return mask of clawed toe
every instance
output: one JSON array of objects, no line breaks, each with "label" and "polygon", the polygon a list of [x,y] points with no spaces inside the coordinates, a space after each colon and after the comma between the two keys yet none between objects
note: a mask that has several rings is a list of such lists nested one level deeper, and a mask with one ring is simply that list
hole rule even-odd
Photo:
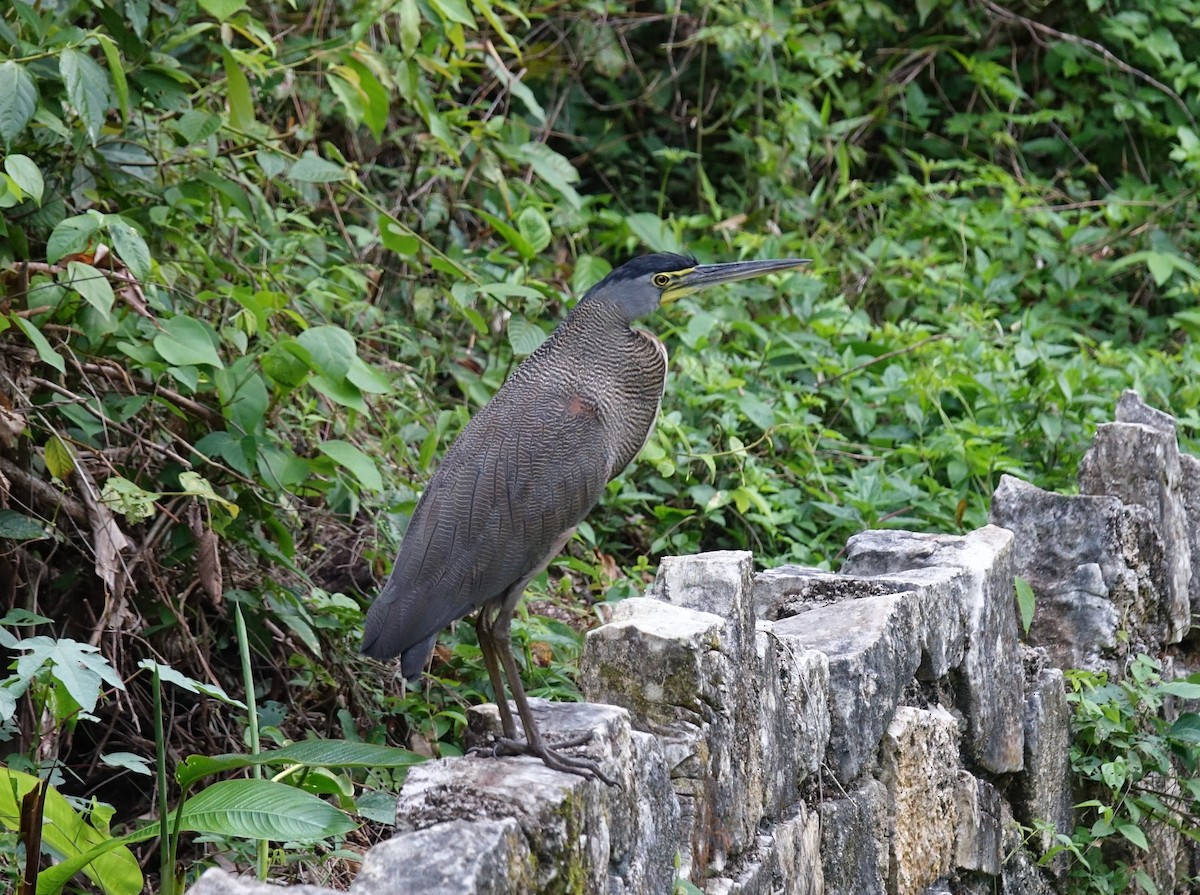
[{"label": "clawed toe", "polygon": [[620,786],[619,782],[607,775],[595,760],[585,756],[566,755],[558,750],[586,745],[593,737],[589,731],[574,737],[548,744],[543,742],[533,745],[524,740],[502,737],[498,737],[490,747],[480,746],[470,750],[472,754],[490,754],[495,757],[525,755],[536,757],[552,769],[581,776],[588,779],[598,779],[610,786]]}]

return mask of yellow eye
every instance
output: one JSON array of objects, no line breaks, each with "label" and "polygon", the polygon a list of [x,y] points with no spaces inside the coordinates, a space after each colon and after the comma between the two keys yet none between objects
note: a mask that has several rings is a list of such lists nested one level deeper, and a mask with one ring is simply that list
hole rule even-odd
[{"label": "yellow eye", "polygon": [[662,273],[657,273],[652,278],[652,283],[659,288],[664,288],[671,283],[671,278],[668,274]]}]

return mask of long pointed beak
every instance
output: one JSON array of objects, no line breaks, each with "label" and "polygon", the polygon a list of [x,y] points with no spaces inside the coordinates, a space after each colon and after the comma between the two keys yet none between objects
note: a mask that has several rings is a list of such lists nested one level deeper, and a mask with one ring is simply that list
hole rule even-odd
[{"label": "long pointed beak", "polygon": [[761,276],[774,272],[789,270],[811,263],[811,259],[770,259],[698,265],[680,276],[677,281],[666,289],[662,297],[664,301],[672,301],[679,298],[713,286]]}]

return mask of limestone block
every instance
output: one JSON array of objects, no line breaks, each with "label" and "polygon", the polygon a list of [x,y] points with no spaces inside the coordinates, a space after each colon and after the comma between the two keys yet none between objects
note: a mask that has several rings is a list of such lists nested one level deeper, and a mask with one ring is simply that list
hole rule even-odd
[{"label": "limestone block", "polygon": [[828,799],[819,803],[822,867],[826,895],[884,895],[889,874],[887,791],[879,781],[869,778],[841,799]]},{"label": "limestone block", "polygon": [[960,770],[954,797],[957,826],[955,831],[954,864],[957,869],[971,871],[997,877],[1002,873],[1004,825],[1006,818],[1011,820],[1011,813],[1007,810],[1001,795],[995,787],[964,770]]},{"label": "limestone block", "polygon": [[755,623],[752,581],[754,573],[752,553],[746,551],[714,551],[695,555],[663,557],[648,596],[669,604],[716,615],[725,620],[728,632],[724,647],[735,661],[742,661],[754,651]]},{"label": "limestone block", "polygon": [[421,893],[425,895],[508,895],[513,892],[532,891],[534,880],[533,858],[519,824],[512,817],[499,820],[475,822],[460,820],[448,821],[423,829],[400,834],[371,848],[367,853],[361,868],[350,889],[351,895],[395,895],[399,892]]},{"label": "limestone block", "polygon": [[1200,458],[1187,454],[1180,454],[1181,480],[1183,502],[1188,521],[1189,542],[1192,564],[1189,592],[1193,621],[1200,620]]},{"label": "limestone block", "polygon": [[918,636],[922,652],[922,663],[917,675],[923,680],[937,680],[961,664],[965,650],[964,573],[954,568],[920,568],[893,575],[870,577],[834,573],[793,565],[786,565],[761,572],[754,578],[754,604],[760,618],[778,620],[812,608],[813,604],[905,592],[917,594]]},{"label": "limestone block", "polygon": [[1135,392],[1126,391],[1117,405],[1117,422],[1099,425],[1092,445],[1082,461],[1078,475],[1081,493],[1114,496],[1127,505],[1139,505],[1149,510],[1163,542],[1166,566],[1162,589],[1167,622],[1168,643],[1178,643],[1190,627],[1191,617],[1190,591],[1192,572],[1191,542],[1184,500],[1184,484],[1173,418],[1146,406]]},{"label": "limestone block", "polygon": [[[752,682],[757,658],[753,650],[741,651],[733,646],[728,623],[719,616],[651,599],[633,598],[617,604],[612,621],[588,633],[581,666],[580,687],[587,699],[628,707],[634,726],[656,736],[662,745],[680,804],[682,840],[681,875],[699,880],[753,842],[765,802],[758,726],[762,703]],[[734,662],[739,651],[750,667]],[[678,598],[683,588],[672,589]]]},{"label": "limestone block", "polygon": [[[278,885],[260,881],[250,876],[243,876],[231,874],[221,869],[210,868],[187,890],[188,895],[279,895],[284,889]],[[314,885],[293,885],[287,887],[288,895],[339,895],[334,890]]]},{"label": "limestone block", "polygon": [[825,895],[820,848],[820,825],[817,814],[800,803],[791,816],[775,824],[758,836],[755,847],[739,859],[733,874],[708,880],[705,889],[706,895],[775,895],[782,892],[791,895]]},{"label": "limestone block", "polygon": [[968,720],[968,742],[972,756],[985,769],[999,774],[1020,770],[1023,757],[1023,678],[1018,649],[1018,633],[1014,595],[1013,534],[1003,529],[990,525],[964,536],[934,535],[895,531],[867,531],[849,540],[843,572],[855,575],[885,576],[920,568],[949,567],[963,571],[962,592],[967,648],[962,662],[965,704],[962,708]]},{"label": "limestone block", "polygon": [[798,799],[800,783],[818,771],[829,742],[830,718],[828,704],[829,682],[829,665],[827,656],[820,651],[804,649],[792,638],[778,638],[771,622],[760,621],[757,638],[758,679],[761,689],[761,718],[758,725],[761,742],[765,817],[773,819],[783,817]]},{"label": "limestone block", "polygon": [[[1073,828],[1073,799],[1070,768],[1070,708],[1066,698],[1063,672],[1057,668],[1044,668],[1033,662],[1027,682],[1027,699],[1025,717],[1025,768],[1015,781],[1013,805],[1016,817],[1024,826],[1031,827],[1038,820],[1049,822],[1058,833],[1069,834]],[[1039,858],[1055,844],[1053,832],[1047,831],[1032,840]],[[1066,870],[1066,854],[1050,862],[1048,869],[1060,878]]]},{"label": "limestone block", "polygon": [[[1142,507],[1128,507],[1112,496],[1068,496],[1051,493],[1005,474],[993,497],[991,521],[1014,532],[1014,559],[1017,573],[1027,580],[1036,595],[1035,619],[1029,634],[1029,643],[1046,648],[1051,663],[1057,667],[1117,671],[1122,658],[1131,651],[1157,652],[1167,635],[1160,593],[1154,582],[1165,577],[1162,545],[1148,510]],[[1128,638],[1117,638],[1118,625],[1128,634]]]},{"label": "limestone block", "polygon": [[910,593],[856,599],[819,607],[774,623],[773,632],[780,640],[801,649],[817,650],[828,656],[830,729],[826,760],[843,786],[852,782],[876,756],[878,744],[904,690],[918,667],[920,657],[913,604],[915,597]]},{"label": "limestone block", "polygon": [[891,815],[889,895],[917,895],[954,868],[956,833],[962,820],[959,816],[959,732],[955,718],[939,706],[930,711],[901,705],[888,726],[881,749],[881,781],[886,787]]},{"label": "limestone block", "polygon": [[[678,809],[661,750],[652,737],[632,734],[627,713],[613,706],[556,703],[530,700],[541,732],[551,741],[566,739],[586,730],[593,730],[593,741],[584,747],[621,786],[612,788],[598,781],[551,770],[538,759],[526,757],[504,758],[469,756],[426,763],[411,769],[400,794],[397,812],[397,833],[424,830],[449,821],[495,821],[512,817],[518,824],[535,862],[534,885],[528,890],[540,893],[621,893],[669,888],[678,840]],[[473,736],[481,739],[482,729],[499,726],[494,705],[471,711]]]}]

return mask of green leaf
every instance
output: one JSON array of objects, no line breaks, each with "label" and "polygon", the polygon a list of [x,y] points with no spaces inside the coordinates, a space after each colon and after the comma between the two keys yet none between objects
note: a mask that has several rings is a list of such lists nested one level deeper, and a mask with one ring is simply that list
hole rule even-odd
[{"label": "green leaf", "polygon": [[47,242],[47,261],[52,264],[57,262],[67,255],[80,254],[87,250],[100,227],[100,219],[94,214],[84,214],[65,218],[55,226]]},{"label": "green leaf", "polygon": [[75,470],[75,461],[72,451],[59,436],[55,435],[48,439],[43,449],[43,458],[47,468],[53,477],[64,482]]},{"label": "green leaf", "polygon": [[532,245],[518,230],[502,219],[481,209],[476,209],[477,214],[492,225],[505,240],[511,246],[525,259],[532,259],[537,254]]},{"label": "green leaf", "polygon": [[207,13],[220,22],[224,22],[246,7],[244,0],[199,0],[199,4]]},{"label": "green leaf", "polygon": [[114,475],[107,479],[101,493],[101,500],[110,510],[123,516],[130,522],[136,523],[152,516],[156,511],[155,502],[162,497],[162,494],[145,490],[125,477]]},{"label": "green leaf", "polygon": [[49,536],[46,525],[38,520],[15,511],[8,509],[0,509],[0,538],[21,541],[40,540]]},{"label": "green leaf", "polygon": [[676,233],[661,219],[657,215],[650,213],[637,213],[629,216],[624,220],[631,231],[642,243],[655,252],[668,252],[681,253],[683,249],[682,243]]},{"label": "green leaf", "polygon": [[127,221],[117,215],[106,215],[104,221],[115,251],[133,276],[140,280],[147,278],[151,271],[151,256],[148,246],[139,232]]},{"label": "green leaf", "polygon": [[[113,840],[86,822],[57,789],[52,786],[47,788],[43,810],[43,844],[66,859],[74,858],[103,843],[108,844]],[[108,895],[136,895],[141,892],[144,881],[138,863],[128,848],[122,845],[113,845],[109,851],[76,868],[73,872],[81,871]],[[0,824],[15,832],[19,827],[21,802],[25,795],[41,785],[39,778],[0,766]],[[42,882],[43,870],[38,879],[38,895],[45,895]]]},{"label": "green leaf", "polygon": [[238,753],[213,756],[191,755],[176,768],[176,779],[181,787],[187,787],[201,778],[257,765],[295,765],[307,767],[403,769],[427,760],[425,756],[398,747],[340,740],[315,739],[297,742],[275,750],[264,751],[256,755]]},{"label": "green leaf", "polygon": [[416,0],[401,0],[399,7],[399,19],[401,46],[404,56],[410,56],[419,45],[420,35],[421,18],[418,5]]},{"label": "green leaf", "polygon": [[236,131],[250,132],[256,123],[252,93],[247,77],[230,50],[226,47],[222,47],[223,66],[226,78],[226,93],[229,110],[229,123]]},{"label": "green leaf", "polygon": [[1114,824],[1118,832],[1129,841],[1144,851],[1149,851],[1148,843],[1144,832],[1135,824],[1129,822],[1118,820],[1114,820]]},{"label": "green leaf", "polygon": [[169,665],[146,658],[138,662],[138,667],[152,672],[156,670],[161,681],[170,683],[192,693],[206,695],[217,699],[229,705],[244,710],[248,709],[245,703],[230,696],[219,685],[206,683],[189,677],[179,672]]},{"label": "green leaf", "polygon": [[345,814],[317,797],[285,784],[267,780],[223,780],[212,784],[185,802],[182,808],[182,830],[275,841],[311,841],[347,834],[356,826]]},{"label": "green leaf", "polygon": [[385,248],[404,258],[415,258],[421,243],[418,238],[411,230],[391,216],[383,215],[379,219],[381,240]]},{"label": "green leaf", "polygon": [[518,230],[531,246],[535,254],[544,251],[550,244],[552,237],[550,226],[541,212],[534,208],[528,206],[518,214],[517,221]]},{"label": "green leaf", "polygon": [[1017,575],[1014,579],[1014,585],[1021,622],[1024,633],[1028,634],[1034,617],[1036,602],[1036,597],[1033,590],[1026,580]]},{"label": "green leaf", "polygon": [[560,193],[574,209],[582,208],[582,199],[571,185],[578,182],[580,178],[579,172],[572,166],[569,160],[543,143],[527,142],[519,148],[520,157],[529,164],[538,177]]},{"label": "green leaf", "polygon": [[223,364],[217,351],[217,337],[208,324],[194,318],[179,315],[162,322],[162,331],[153,340],[154,347],[160,357],[169,364],[180,367],[204,365],[221,368]]},{"label": "green leaf", "polygon": [[383,490],[383,481],[374,461],[360,449],[352,444],[339,440],[328,440],[319,445],[319,450],[338,464],[352,473],[363,487],[377,492]]},{"label": "green leaf", "polygon": [[153,776],[152,767],[146,758],[129,752],[115,752],[101,755],[101,762],[110,767],[129,770],[133,772],[147,776]]},{"label": "green leaf", "polygon": [[118,49],[114,41],[107,35],[100,31],[94,31],[94,35],[99,42],[104,54],[123,122],[129,120],[129,91],[123,63]]},{"label": "green leaf", "polygon": [[22,133],[33,117],[37,107],[38,94],[34,81],[22,65],[11,59],[0,64],[0,137],[7,146]]},{"label": "green leaf", "polygon": [[16,324],[33,344],[41,360],[56,369],[61,373],[65,373],[65,360],[50,345],[46,338],[34,324],[24,318],[13,314],[10,318],[12,322]]},{"label": "green leaf", "polygon": [[323,183],[340,181],[347,179],[348,175],[345,169],[341,166],[322,158],[311,150],[305,152],[291,167],[286,176],[292,181],[304,183]]},{"label": "green leaf", "polygon": [[538,326],[522,316],[513,314],[508,321],[507,332],[510,344],[515,355],[521,357],[531,354],[544,342],[547,337],[545,332]]},{"label": "green leaf", "polygon": [[312,369],[334,382],[340,383],[344,381],[353,361],[357,356],[357,350],[353,337],[345,330],[335,325],[321,325],[307,329],[296,337],[296,342],[306,350],[311,358]]},{"label": "green leaf", "polygon": [[235,519],[239,511],[238,505],[217,494],[210,482],[194,471],[186,471],[179,474],[179,480],[181,491],[185,494],[197,497],[220,505],[226,509]]},{"label": "green leaf", "polygon": [[95,267],[76,261],[70,261],[67,266],[68,279],[65,285],[81,296],[106,318],[110,316],[115,299],[115,295],[106,275]]},{"label": "green leaf", "polygon": [[1188,700],[1200,700],[1200,683],[1194,683],[1183,680],[1178,680],[1160,684],[1156,689],[1160,692]]},{"label": "green leaf", "polygon": [[44,191],[44,181],[40,170],[32,160],[25,155],[15,154],[6,157],[4,161],[4,168],[6,172],[23,192],[40,205]]},{"label": "green leaf", "polygon": [[443,20],[460,24],[470,29],[476,29],[476,22],[463,0],[431,0],[431,5]]},{"label": "green leaf", "polygon": [[1174,739],[1200,746],[1200,714],[1189,712],[1181,715],[1172,725],[1168,732],[1168,736]]},{"label": "green leaf", "polygon": [[611,264],[603,258],[591,255],[582,255],[577,259],[572,278],[572,291],[577,295],[581,296],[613,270]]},{"label": "green leaf", "polygon": [[110,87],[107,74],[90,56],[78,50],[68,48],[62,51],[59,58],[59,71],[66,89],[68,101],[83,125],[93,145],[97,142],[110,104]]}]

